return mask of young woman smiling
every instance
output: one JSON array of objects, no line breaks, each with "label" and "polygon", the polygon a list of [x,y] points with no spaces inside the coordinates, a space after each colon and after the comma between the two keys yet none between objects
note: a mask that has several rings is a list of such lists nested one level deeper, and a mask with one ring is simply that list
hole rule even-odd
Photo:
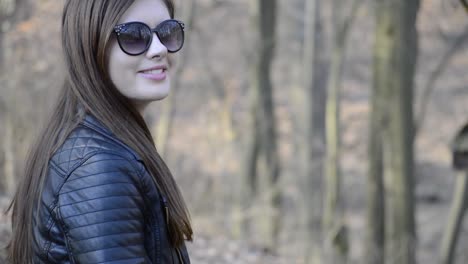
[{"label": "young woman smiling", "polygon": [[14,264],[45,263],[190,263],[184,240],[191,240],[193,235],[187,207],[170,171],[156,150],[151,134],[142,116],[144,110],[151,102],[164,99],[170,93],[170,75],[173,55],[182,48],[184,40],[184,23],[174,19],[174,8],[172,0],[66,0],[64,8],[62,22],[62,42],[67,73],[64,84],[50,119],[41,133],[26,162],[24,175],[19,184],[10,208],[12,212],[12,237],[8,247],[10,262]]}]

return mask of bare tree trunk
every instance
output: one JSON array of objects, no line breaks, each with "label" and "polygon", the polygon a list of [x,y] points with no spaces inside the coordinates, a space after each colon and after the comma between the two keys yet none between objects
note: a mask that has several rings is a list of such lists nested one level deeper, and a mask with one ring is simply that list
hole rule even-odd
[{"label": "bare tree trunk", "polygon": [[[274,250],[276,246],[278,238],[280,225],[280,218],[281,194],[277,184],[279,179],[279,161],[277,149],[277,140],[273,104],[273,92],[270,77],[271,66],[274,54],[275,46],[276,16],[276,0],[251,0],[252,22],[252,27],[258,32],[255,50],[259,50],[252,64],[251,75],[252,92],[251,99],[252,106],[251,115],[254,123],[252,132],[253,138],[253,142],[247,147],[249,148],[247,157],[251,159],[246,162],[247,175],[252,183],[258,182],[259,168],[264,168],[270,184],[269,188],[273,188],[269,199],[273,212],[270,221],[270,226],[265,243],[266,241],[267,246]],[[258,166],[259,159],[260,155],[264,157],[265,166]]]},{"label": "bare tree trunk", "polygon": [[460,51],[463,44],[465,44],[468,39],[468,27],[466,27],[464,31],[457,37],[445,51],[436,67],[432,70],[430,74],[426,84],[423,88],[419,105],[418,111],[415,116],[416,125],[415,130],[415,136],[416,138],[418,133],[422,128],[425,120],[427,109],[430,99],[432,93],[435,87],[436,82],[443,73],[447,68],[451,61],[455,56]]},{"label": "bare tree trunk", "polygon": [[[1,145],[0,152],[0,196],[8,194],[7,193],[8,186],[7,181],[7,179],[5,173],[5,165],[6,161],[5,152],[2,148],[6,145],[2,142],[6,140],[6,129],[2,129],[4,130],[0,130],[0,147]],[[7,122],[5,122],[6,114],[6,108],[5,104],[1,98],[0,99],[0,122],[4,124]]]},{"label": "bare tree trunk", "polygon": [[[326,104],[326,151],[325,174],[325,202],[323,218],[323,225],[326,238],[327,248],[331,245],[337,251],[332,255],[343,257],[347,255],[347,247],[339,248],[335,248],[335,235],[337,231],[344,227],[343,211],[341,193],[340,150],[340,136],[339,117],[340,87],[338,79],[342,72],[343,47],[336,46],[333,51],[332,57],[330,74],[328,86],[328,94]],[[342,241],[346,244],[348,242]]]},{"label": "bare tree trunk", "polygon": [[5,137],[3,140],[3,150],[4,156],[3,179],[3,185],[5,194],[12,195],[14,191],[16,185],[15,164],[15,154],[13,142],[14,140],[13,123],[9,114],[7,114],[6,119],[4,124],[5,132]]},{"label": "bare tree trunk", "polygon": [[453,167],[458,171],[455,183],[455,191],[447,226],[443,236],[441,247],[440,264],[450,264],[455,263],[455,253],[458,236],[462,227],[463,217],[467,209],[468,197],[468,155],[466,155],[468,147],[468,126],[466,123],[457,134],[453,142],[452,148],[453,160]]},{"label": "bare tree trunk", "polygon": [[0,28],[0,72],[2,72],[4,71],[5,57],[4,50],[5,46],[4,41],[4,34]]},{"label": "bare tree trunk", "polygon": [[280,167],[277,146],[277,137],[273,101],[273,92],[270,74],[275,48],[275,42],[277,10],[277,0],[260,0],[260,10],[262,10],[260,17],[260,21],[261,35],[265,45],[261,49],[260,63],[258,70],[259,76],[262,76],[260,85],[261,93],[261,105],[263,123],[262,132],[264,154],[266,157],[266,164],[267,174],[270,180],[270,188],[272,188],[271,205],[273,212],[271,223],[272,227],[271,232],[271,242],[268,243],[272,249],[276,250],[278,242],[279,234],[281,223],[281,216],[280,212],[281,206],[281,191],[278,185]]},{"label": "bare tree trunk", "polygon": [[[15,168],[15,149],[13,144],[14,130],[14,125],[13,118],[9,112],[8,114],[8,105],[3,105],[4,102],[0,102],[0,120],[4,119],[4,137],[1,142],[0,151],[3,151],[3,154],[0,154],[1,159],[0,162],[0,170],[3,175],[0,175],[0,193],[12,194],[14,190],[16,181]],[[4,41],[5,33],[16,23],[29,17],[32,8],[28,0],[0,0],[0,74],[4,74],[4,68],[5,48]]]},{"label": "bare tree trunk", "polygon": [[167,99],[163,102],[163,108],[157,127],[156,148],[157,146],[158,151],[162,156],[167,157],[168,155],[168,151],[167,146],[172,129],[173,121],[175,113],[175,100],[177,96],[180,85],[180,77],[184,69],[184,65],[187,59],[188,53],[187,51],[190,41],[186,38],[190,39],[191,34],[189,30],[194,24],[194,19],[195,15],[196,5],[194,0],[189,0],[184,3],[184,15],[186,23],[186,26],[188,29],[185,34],[186,39],[185,44],[184,50],[179,57],[174,75],[177,78],[174,78],[174,82],[172,85],[172,89],[171,93]]},{"label": "bare tree trunk", "polygon": [[[360,0],[353,0],[351,10],[343,19],[343,6],[340,1],[334,0],[332,19],[334,21],[332,38],[333,44],[331,59],[330,71],[328,81],[328,91],[326,103],[326,150],[325,173],[325,202],[323,218],[323,226],[325,234],[326,249],[326,253],[333,253],[326,258],[338,258],[335,262],[346,262],[349,249],[348,234],[345,223],[343,202],[341,196],[340,147],[340,104],[341,82],[344,61],[346,50],[347,37],[351,26],[354,21],[355,14],[360,3]],[[333,252],[328,252],[330,248]]]},{"label": "bare tree trunk", "polygon": [[305,136],[300,138],[301,142],[299,144],[304,157],[300,160],[305,164],[304,176],[305,182],[303,192],[307,201],[306,216],[307,239],[308,244],[305,253],[306,263],[322,263],[321,248],[322,235],[321,231],[322,201],[322,191],[323,166],[325,139],[325,98],[326,91],[321,72],[324,67],[323,54],[323,36],[321,30],[321,21],[320,16],[321,4],[321,0],[311,0],[305,1],[304,24],[304,55],[303,60],[304,93],[303,97],[307,100],[304,107],[304,119],[298,122],[305,123]]},{"label": "bare tree trunk", "polygon": [[447,228],[444,234],[442,242],[441,259],[441,264],[451,264],[455,263],[454,254],[456,249],[456,245],[462,224],[463,216],[465,212],[467,206],[468,194],[468,173],[465,171],[458,173],[456,180],[454,198],[450,212]]},{"label": "bare tree trunk", "polygon": [[388,225],[387,236],[385,240],[386,252],[386,260],[390,263],[415,264],[415,248],[416,244],[414,210],[413,154],[413,145],[414,127],[412,103],[413,99],[413,81],[417,58],[417,33],[415,25],[419,4],[419,0],[379,0],[376,10],[378,29],[378,37],[377,43],[381,43],[381,46],[376,46],[377,52],[376,63],[384,65],[389,69],[386,73],[388,77],[382,88],[375,89],[385,91],[388,104],[388,129],[384,131],[383,156],[385,161],[386,187],[386,195],[388,210]]},{"label": "bare tree trunk", "polygon": [[[250,132],[252,133],[247,142],[247,152],[245,156],[245,174],[245,180],[242,185],[245,185],[245,188],[241,188],[240,193],[243,211],[242,209],[241,212],[249,211],[258,197],[258,178],[257,171],[260,149],[260,139],[258,123],[257,117],[258,118],[256,101],[256,92],[252,90],[250,96],[251,104],[251,108],[250,110],[252,127]],[[242,225],[242,235],[247,237],[252,231],[253,220],[251,214],[240,216],[242,220],[241,227]],[[252,78],[254,74],[251,73]]]},{"label": "bare tree trunk", "polygon": [[384,183],[383,179],[384,175],[383,146],[383,131],[387,129],[387,112],[389,107],[387,102],[388,90],[384,88],[389,82],[389,78],[394,78],[389,75],[391,54],[387,51],[388,47],[388,18],[380,17],[384,15],[382,9],[377,9],[376,17],[382,19],[377,19],[377,23],[375,35],[374,61],[373,72],[373,86],[371,99],[370,120],[368,155],[369,157],[369,164],[367,194],[367,217],[366,244],[366,254],[365,259],[367,264],[384,264],[385,256],[385,206]]},{"label": "bare tree trunk", "polygon": [[[387,68],[381,68],[379,64],[375,63],[374,68],[374,88],[372,92],[370,118],[368,155],[369,161],[367,193],[367,219],[366,242],[366,263],[371,264],[384,264],[385,218],[384,186],[383,177],[383,145],[382,131],[385,129],[384,124],[386,109],[386,98],[378,88],[382,88],[382,83],[386,82],[386,72]],[[378,42],[374,45],[379,46]]]}]

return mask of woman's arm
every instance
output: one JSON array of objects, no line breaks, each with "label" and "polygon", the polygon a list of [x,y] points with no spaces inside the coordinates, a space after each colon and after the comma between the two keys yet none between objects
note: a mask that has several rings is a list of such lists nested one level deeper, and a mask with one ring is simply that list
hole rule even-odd
[{"label": "woman's arm", "polygon": [[144,201],[140,191],[140,176],[129,160],[116,154],[103,152],[93,155],[72,172],[61,189],[59,195],[59,208],[58,212],[64,233],[71,260],[77,263],[150,263],[144,245],[144,231],[145,227],[144,218]]}]

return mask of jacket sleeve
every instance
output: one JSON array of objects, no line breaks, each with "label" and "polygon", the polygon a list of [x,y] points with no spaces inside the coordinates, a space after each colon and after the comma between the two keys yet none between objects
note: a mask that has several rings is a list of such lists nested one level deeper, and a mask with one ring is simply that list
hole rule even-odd
[{"label": "jacket sleeve", "polygon": [[58,211],[72,263],[150,263],[144,245],[145,218],[144,213],[144,201],[141,192],[139,171],[133,167],[134,162],[116,154],[110,153],[99,153],[90,157],[71,173],[59,192]]}]

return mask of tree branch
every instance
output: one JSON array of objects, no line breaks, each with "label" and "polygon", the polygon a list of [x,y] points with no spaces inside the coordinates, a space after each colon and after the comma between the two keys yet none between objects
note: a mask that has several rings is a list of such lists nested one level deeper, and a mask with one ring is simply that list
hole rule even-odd
[{"label": "tree branch", "polygon": [[441,59],[433,71],[429,75],[429,77],[423,91],[419,110],[417,116],[416,114],[415,137],[422,127],[424,122],[430,97],[435,87],[436,82],[439,78],[444,72],[456,54],[460,51],[462,46],[468,39],[468,27],[466,27],[464,31],[456,38],[448,48],[443,55]]}]

